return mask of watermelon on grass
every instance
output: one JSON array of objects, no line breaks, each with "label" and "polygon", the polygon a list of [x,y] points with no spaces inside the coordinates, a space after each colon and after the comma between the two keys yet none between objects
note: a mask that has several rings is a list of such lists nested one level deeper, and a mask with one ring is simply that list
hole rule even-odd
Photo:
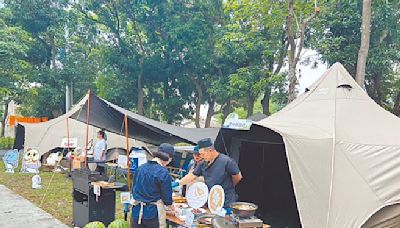
[{"label": "watermelon on grass", "polygon": [[84,228],[106,228],[104,224],[102,222],[94,221],[95,222],[91,222],[85,225]]},{"label": "watermelon on grass", "polygon": [[122,219],[118,219],[109,224],[108,228],[129,228],[129,226],[128,222]]}]

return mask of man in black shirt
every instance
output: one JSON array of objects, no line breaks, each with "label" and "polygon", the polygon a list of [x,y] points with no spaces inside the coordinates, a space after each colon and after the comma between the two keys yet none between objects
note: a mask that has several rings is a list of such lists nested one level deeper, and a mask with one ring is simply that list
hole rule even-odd
[{"label": "man in black shirt", "polygon": [[235,186],[241,181],[242,175],[240,171],[236,162],[231,158],[224,154],[222,154],[215,150],[211,139],[208,138],[201,140],[198,143],[200,156],[205,160],[197,166],[192,173],[190,173],[183,178],[179,181],[179,185],[185,185],[192,182],[195,179],[200,176],[204,176],[205,182],[209,189],[216,185],[221,185],[225,192],[225,202],[224,207],[227,208],[231,206],[229,205],[237,200],[235,189]]}]

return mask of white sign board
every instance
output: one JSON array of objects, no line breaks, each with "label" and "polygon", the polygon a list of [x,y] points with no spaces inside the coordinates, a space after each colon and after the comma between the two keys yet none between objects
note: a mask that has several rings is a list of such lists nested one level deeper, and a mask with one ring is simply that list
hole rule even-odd
[{"label": "white sign board", "polygon": [[93,185],[93,191],[95,195],[100,196],[101,192],[101,188],[100,185],[95,185],[97,184]]},{"label": "white sign board", "polygon": [[237,130],[250,130],[253,121],[245,119],[239,119],[238,115],[236,113],[232,113],[230,114],[229,114],[224,123],[222,126],[224,128],[232,129]]},{"label": "white sign board", "polygon": [[128,163],[127,156],[125,155],[118,155],[118,159],[117,162],[118,166],[123,168],[127,168],[127,161]]},{"label": "white sign board", "polygon": [[202,182],[196,182],[189,187],[186,193],[186,195],[187,201],[189,206],[196,209],[201,208],[207,202],[208,196],[208,192],[209,194],[208,188],[206,184]]},{"label": "white sign board", "polygon": [[120,196],[121,198],[121,203],[128,203],[129,205],[130,201],[130,192],[121,192]]},{"label": "white sign board", "polygon": [[60,148],[76,148],[78,145],[78,139],[76,138],[63,138],[61,144]]}]

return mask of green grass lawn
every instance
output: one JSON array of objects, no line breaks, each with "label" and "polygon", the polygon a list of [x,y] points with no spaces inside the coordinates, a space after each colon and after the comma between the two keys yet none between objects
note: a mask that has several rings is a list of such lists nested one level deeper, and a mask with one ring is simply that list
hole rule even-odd
[{"label": "green grass lawn", "polygon": [[[4,172],[4,164],[1,160],[0,165],[0,184],[4,185],[19,195],[27,199],[50,214],[64,223],[68,225],[72,225],[72,183],[70,179],[65,178],[64,174],[49,172],[42,172],[39,174],[42,179],[42,189],[39,190],[31,188],[31,179],[34,174],[29,174],[19,173],[20,167],[17,169],[15,174],[9,174]],[[116,200],[116,218],[123,218],[123,207],[120,201],[120,195],[117,191]],[[50,180],[53,174],[54,175],[50,184]]]}]

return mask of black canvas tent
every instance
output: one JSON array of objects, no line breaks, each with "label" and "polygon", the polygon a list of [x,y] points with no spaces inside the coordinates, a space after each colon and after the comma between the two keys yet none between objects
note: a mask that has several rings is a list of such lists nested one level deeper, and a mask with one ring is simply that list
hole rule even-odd
[{"label": "black canvas tent", "polygon": [[240,169],[244,177],[237,187],[237,191],[240,201],[253,202],[259,206],[257,216],[275,227],[301,227],[294,194],[285,151],[285,146],[281,136],[277,133],[267,128],[256,125],[252,125],[249,131],[226,129],[222,128],[219,133],[215,142],[215,146],[217,150],[228,155],[237,161]]}]

